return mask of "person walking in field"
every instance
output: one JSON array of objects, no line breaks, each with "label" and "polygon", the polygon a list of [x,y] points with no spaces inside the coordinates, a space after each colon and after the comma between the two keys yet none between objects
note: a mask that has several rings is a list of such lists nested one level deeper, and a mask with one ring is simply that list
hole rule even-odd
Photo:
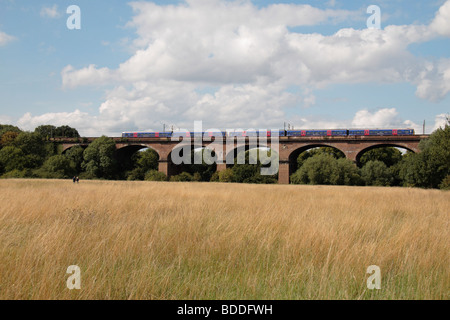
[{"label": "person walking in field", "polygon": [[74,175],[73,179],[73,183],[77,182],[76,181],[76,177]]},{"label": "person walking in field", "polygon": [[79,177],[76,177],[76,182],[79,183]]}]

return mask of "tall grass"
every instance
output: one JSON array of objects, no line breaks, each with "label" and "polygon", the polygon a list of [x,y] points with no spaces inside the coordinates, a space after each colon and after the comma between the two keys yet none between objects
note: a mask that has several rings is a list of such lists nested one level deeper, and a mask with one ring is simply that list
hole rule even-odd
[{"label": "tall grass", "polygon": [[[380,188],[182,183],[82,181],[79,185],[60,180],[1,180],[0,188],[0,299],[448,299],[450,286],[449,227],[450,192],[399,188]],[[368,290],[366,268],[375,264],[381,268],[382,282],[380,290]],[[81,268],[81,290],[68,290],[66,268],[75,264]]]}]

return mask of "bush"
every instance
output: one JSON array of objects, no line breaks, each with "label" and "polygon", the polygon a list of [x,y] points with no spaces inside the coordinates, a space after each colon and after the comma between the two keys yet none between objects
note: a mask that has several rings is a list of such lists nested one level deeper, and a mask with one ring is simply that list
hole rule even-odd
[{"label": "bush", "polygon": [[359,185],[365,185],[360,173],[360,170],[352,161],[345,158],[341,158],[336,161],[337,179],[335,182],[338,185],[346,185],[350,186]]},{"label": "bush", "polygon": [[294,184],[311,184],[315,185],[319,184],[324,185],[330,185],[337,184],[339,178],[337,161],[335,157],[329,154],[319,154],[305,160],[304,164],[302,166],[299,170],[291,176],[292,182]]},{"label": "bush", "polygon": [[40,176],[39,175],[34,173],[33,170],[29,169],[17,170],[19,169],[15,169],[13,170],[8,172],[2,175],[2,178],[10,179],[19,178],[40,178]]},{"label": "bush", "polygon": [[72,177],[77,174],[75,169],[76,165],[70,159],[63,155],[55,155],[46,160],[42,166],[42,170],[44,173],[47,172],[49,178],[67,178]]},{"label": "bush", "polygon": [[439,186],[441,188],[439,189],[446,190],[450,190],[450,175],[447,175]]},{"label": "bush", "polygon": [[221,182],[234,182],[235,180],[235,174],[233,170],[234,169],[229,168],[228,169],[221,171],[218,174],[220,183]]},{"label": "bush", "polygon": [[361,170],[361,175],[367,186],[389,186],[392,181],[392,175],[388,167],[381,161],[376,160],[374,161],[372,160],[367,162]]},{"label": "bush", "polygon": [[217,171],[213,173],[211,177],[210,182],[217,182],[221,181],[219,179],[219,171],[218,173]]},{"label": "bush", "polygon": [[186,172],[182,172],[181,174],[173,176],[170,179],[170,181],[175,182],[189,182],[193,181],[194,177],[190,174]]},{"label": "bush", "polygon": [[145,180],[148,181],[167,181],[167,176],[162,172],[155,170],[149,170],[145,175]]}]

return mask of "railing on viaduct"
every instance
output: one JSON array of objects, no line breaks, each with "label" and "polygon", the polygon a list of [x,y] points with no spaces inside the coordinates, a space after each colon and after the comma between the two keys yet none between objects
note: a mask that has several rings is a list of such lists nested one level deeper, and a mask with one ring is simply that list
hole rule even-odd
[{"label": "railing on viaduct", "polygon": [[[331,147],[339,150],[349,159],[358,164],[361,155],[370,150],[379,147],[389,146],[403,148],[416,153],[420,151],[418,146],[420,141],[428,137],[428,135],[413,135],[411,136],[358,136],[336,137],[279,137],[277,146],[279,157],[279,165],[278,180],[280,184],[288,184],[290,176],[295,168],[298,155],[306,150],[317,147]],[[180,141],[173,141],[169,138],[123,138],[119,137],[114,139],[118,152],[126,152],[133,153],[144,148],[150,148],[157,152],[159,156],[159,170],[169,176],[173,174],[175,166],[171,160],[171,152],[179,146]],[[222,147],[215,148],[216,153],[223,163],[217,163],[217,171],[221,171],[227,168],[227,159],[234,158],[239,148],[248,148],[253,143],[247,137],[245,141],[233,140],[232,145],[223,143]],[[97,138],[64,138],[60,139],[54,139],[55,142],[62,144],[63,153],[64,152],[74,146],[79,145],[86,147]],[[207,147],[213,143],[214,141],[201,141],[202,147]],[[269,137],[265,146],[271,148],[271,140]],[[192,138],[191,143],[193,147],[198,147],[198,143],[194,145],[194,138]],[[264,146],[259,143],[258,147]],[[182,142],[186,142],[185,138]]]}]

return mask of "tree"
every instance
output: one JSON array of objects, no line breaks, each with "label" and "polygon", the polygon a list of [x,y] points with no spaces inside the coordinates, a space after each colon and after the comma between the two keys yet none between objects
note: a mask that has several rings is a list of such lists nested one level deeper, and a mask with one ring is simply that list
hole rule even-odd
[{"label": "tree", "polygon": [[336,159],[337,180],[334,182],[338,185],[362,185],[365,183],[361,177],[360,170],[352,161],[345,158],[341,158],[337,160]]},{"label": "tree", "polygon": [[148,181],[167,181],[167,176],[162,172],[155,170],[149,170],[145,175],[145,180]]},{"label": "tree", "polygon": [[10,146],[14,145],[14,142],[17,137],[19,134],[19,132],[11,131],[7,131],[1,136],[0,141],[0,147]]},{"label": "tree", "polygon": [[297,169],[301,167],[307,159],[320,154],[327,154],[332,156],[336,159],[346,158],[345,157],[344,153],[337,149],[332,147],[319,147],[311,149],[310,149],[299,154],[297,158]]},{"label": "tree", "polygon": [[368,162],[377,160],[383,162],[388,168],[398,163],[402,160],[402,154],[397,148],[391,147],[381,147],[379,148],[372,149],[364,153],[361,157],[359,161],[362,167]]},{"label": "tree", "polygon": [[446,177],[450,174],[450,127],[448,123],[444,128],[440,128],[431,134],[430,137],[420,142],[419,147],[421,152],[417,154],[406,155],[400,165],[399,175],[402,180],[404,185],[411,186],[429,188],[438,188]]},{"label": "tree", "polygon": [[55,130],[54,138],[55,137],[76,138],[77,138],[81,137],[80,136],[77,130],[66,125],[62,125],[64,126],[57,127]]},{"label": "tree", "polygon": [[189,182],[194,181],[194,176],[186,172],[183,172],[178,175],[177,175],[170,177],[170,181],[175,182]]},{"label": "tree", "polygon": [[56,127],[52,125],[43,125],[36,127],[34,131],[37,135],[38,133],[42,138],[47,140],[56,136]]},{"label": "tree", "polygon": [[22,170],[27,167],[27,160],[24,153],[21,149],[14,146],[6,146],[0,150],[0,163],[4,171],[7,172],[15,170]]},{"label": "tree", "polygon": [[98,178],[113,179],[117,174],[117,162],[115,156],[116,146],[114,140],[105,136],[102,136],[91,143],[84,151],[83,156],[84,160],[82,164],[82,168],[86,171],[87,176],[93,178]]},{"label": "tree", "polygon": [[149,148],[144,151],[135,153],[137,166],[145,170],[146,172],[150,170],[158,170],[158,161],[159,157],[157,153],[157,152],[152,149]]},{"label": "tree", "polygon": [[228,168],[228,169],[218,172],[218,181],[221,182],[233,182],[235,181],[234,172],[231,168]]},{"label": "tree", "polygon": [[78,172],[78,173],[82,171],[82,165],[84,158],[83,159],[84,148],[78,145],[69,149],[65,152],[65,156],[74,163],[76,172]]},{"label": "tree", "polygon": [[361,175],[367,186],[389,186],[392,181],[392,176],[390,171],[388,167],[382,161],[374,160],[369,160],[361,170]]},{"label": "tree", "polygon": [[35,155],[43,160],[47,153],[46,154],[45,144],[42,138],[39,134],[28,132],[21,132],[14,141],[14,145],[22,150],[25,155]]},{"label": "tree", "polygon": [[[254,183],[261,184],[272,183],[276,183],[277,179],[277,175],[261,175],[261,168],[267,167],[271,165],[271,163],[265,164],[261,163],[261,153],[266,153],[267,158],[271,160],[278,159],[278,155],[270,150],[269,151],[260,149],[253,149],[251,150],[245,151],[244,157],[245,161],[245,164],[237,164],[239,156],[235,159],[235,163],[231,170],[233,170],[234,182],[245,183]],[[277,160],[275,165],[279,166]]]},{"label": "tree", "polygon": [[4,125],[0,124],[0,137],[6,132],[15,132],[20,133],[23,131],[18,128],[18,127],[11,125]]},{"label": "tree", "polygon": [[46,160],[42,166],[42,170],[47,173],[49,178],[68,178],[73,176],[77,174],[76,167],[75,163],[67,157],[63,155],[55,155]]},{"label": "tree", "polygon": [[293,184],[297,184],[330,185],[337,184],[339,177],[336,157],[326,153],[321,153],[307,159],[301,167],[291,176],[291,180]]},{"label": "tree", "polygon": [[[217,166],[215,160],[215,153],[210,151],[205,148],[198,150],[193,150],[191,153],[191,164],[187,166],[187,171],[195,177],[193,178],[199,181],[209,181],[216,170]],[[195,162],[199,162],[201,156],[201,164],[195,164]],[[213,164],[207,164],[211,162]]]}]

